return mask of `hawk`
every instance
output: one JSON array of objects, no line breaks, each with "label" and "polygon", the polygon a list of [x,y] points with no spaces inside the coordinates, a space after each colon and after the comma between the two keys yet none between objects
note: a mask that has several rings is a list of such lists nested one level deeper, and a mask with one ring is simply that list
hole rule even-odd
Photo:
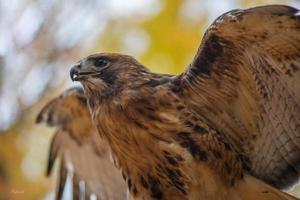
[{"label": "hawk", "polygon": [[56,199],[61,199],[64,189],[67,177],[70,172],[73,176],[73,199],[88,199],[93,193],[99,199],[111,199],[122,200],[126,199],[127,191],[125,183],[119,171],[111,161],[110,151],[106,142],[99,137],[92,123],[85,96],[81,87],[73,88],[66,91],[58,97],[52,100],[41,110],[36,119],[37,123],[45,122],[50,126],[54,126],[58,128],[52,140],[49,155],[47,171],[47,177],[51,174],[54,162],[59,155],[61,155],[60,163],[59,180],[57,190]]},{"label": "hawk", "polygon": [[182,74],[177,76],[154,73],[130,56],[111,53],[102,53],[89,56],[81,60],[71,68],[70,75],[73,80],[80,81],[84,89],[92,115],[93,121],[99,133],[108,143],[119,166],[126,178],[129,191],[134,199],[204,199],[209,200],[240,199],[244,200],[297,199],[278,190],[286,188],[298,181],[300,172],[300,19],[299,9],[286,6],[271,5],[243,10],[235,10],[228,12],[217,18],[207,30],[195,58]]},{"label": "hawk", "polygon": [[126,179],[128,189],[134,199],[161,199],[252,200],[297,199],[279,190],[290,187],[298,181],[300,173],[300,19],[299,9],[278,5],[270,5],[242,10],[234,10],[226,13],[216,19],[206,32],[195,58],[182,74],[176,76],[154,73],[130,56],[112,53],[95,54],[83,59],[73,66],[70,72],[72,80],[81,82],[91,113],[91,118],[100,136],[108,143],[117,165]]}]

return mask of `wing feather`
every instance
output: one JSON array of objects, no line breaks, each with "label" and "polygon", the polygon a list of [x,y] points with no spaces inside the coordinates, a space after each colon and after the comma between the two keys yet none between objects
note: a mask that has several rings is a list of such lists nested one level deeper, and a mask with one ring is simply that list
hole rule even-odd
[{"label": "wing feather", "polygon": [[195,111],[206,117],[231,140],[233,144],[249,158],[250,173],[255,176],[279,188],[285,188],[293,184],[299,179],[300,173],[300,37],[300,17],[298,9],[286,6],[276,5],[271,5],[243,10],[233,10],[219,17],[207,30],[197,53],[191,65],[176,80],[176,90]]},{"label": "wing feather", "polygon": [[108,145],[100,138],[92,124],[90,114],[87,105],[85,97],[82,90],[78,88],[68,90],[58,97],[49,102],[42,110],[37,117],[37,123],[45,121],[50,126],[56,126],[58,129],[53,138],[51,143],[48,162],[47,175],[51,174],[54,162],[57,159],[58,155],[62,155],[60,162],[59,182],[57,187],[57,199],[61,199],[65,185],[67,176],[72,176],[73,194],[73,199],[81,199],[81,197],[88,197],[93,194],[99,199],[125,199],[127,193],[125,184],[119,171],[114,165],[110,157],[110,151]]},{"label": "wing feather", "polygon": [[54,163],[58,156],[60,148],[62,145],[62,140],[60,138],[60,133],[58,132],[56,132],[53,137],[51,143],[49,152],[48,161],[47,170],[46,175],[49,176],[51,175]]},{"label": "wing feather", "polygon": [[[67,177],[67,170],[65,162],[64,161],[60,163],[59,177],[57,189],[56,198],[57,200],[61,200],[63,195],[64,188],[66,183]],[[64,157],[62,157],[62,160],[64,160]]]}]

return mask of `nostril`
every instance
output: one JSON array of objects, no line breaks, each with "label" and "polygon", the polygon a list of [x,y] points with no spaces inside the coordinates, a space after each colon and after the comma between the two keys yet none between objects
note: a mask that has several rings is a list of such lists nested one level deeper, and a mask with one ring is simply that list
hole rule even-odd
[{"label": "nostril", "polygon": [[82,65],[81,67],[81,62],[76,63],[73,67],[75,67],[79,69],[81,69]]}]

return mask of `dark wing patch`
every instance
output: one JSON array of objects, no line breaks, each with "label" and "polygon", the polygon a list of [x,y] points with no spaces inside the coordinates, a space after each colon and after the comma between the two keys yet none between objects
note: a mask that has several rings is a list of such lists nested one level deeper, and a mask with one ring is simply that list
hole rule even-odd
[{"label": "dark wing patch", "polygon": [[[205,75],[209,76],[212,69],[210,67],[210,63],[214,62],[218,57],[224,56],[224,54],[228,54],[224,50],[224,49],[223,45],[232,46],[234,46],[234,44],[228,40],[225,39],[216,35],[217,34],[212,34],[205,42],[204,40],[203,49],[199,52],[199,56],[196,57],[193,64],[191,65],[196,65],[196,63],[198,67],[191,67],[190,71],[196,75]],[[231,55],[226,55],[229,56]]]},{"label": "dark wing patch", "polygon": [[201,115],[206,117],[237,149],[247,156],[249,160],[250,173],[259,178],[278,188],[286,188],[298,181],[300,174],[300,63],[300,19],[299,10],[288,6],[272,5],[242,10],[236,10],[228,12],[216,19],[206,32],[198,51],[192,63],[185,72],[174,80],[178,93],[191,108]]}]

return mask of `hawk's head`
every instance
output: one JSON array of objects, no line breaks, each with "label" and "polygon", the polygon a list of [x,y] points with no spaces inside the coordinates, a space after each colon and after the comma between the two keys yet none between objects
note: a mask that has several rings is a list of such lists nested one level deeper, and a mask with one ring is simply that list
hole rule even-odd
[{"label": "hawk's head", "polygon": [[80,81],[85,88],[86,89],[91,89],[95,88],[100,92],[105,92],[104,90],[110,89],[115,89],[119,88],[123,86],[128,86],[128,84],[132,84],[137,81],[135,78],[140,77],[144,74],[147,74],[148,70],[132,57],[125,55],[113,53],[99,53],[87,57],[81,60],[72,67],[70,71],[70,76],[73,81]]}]

